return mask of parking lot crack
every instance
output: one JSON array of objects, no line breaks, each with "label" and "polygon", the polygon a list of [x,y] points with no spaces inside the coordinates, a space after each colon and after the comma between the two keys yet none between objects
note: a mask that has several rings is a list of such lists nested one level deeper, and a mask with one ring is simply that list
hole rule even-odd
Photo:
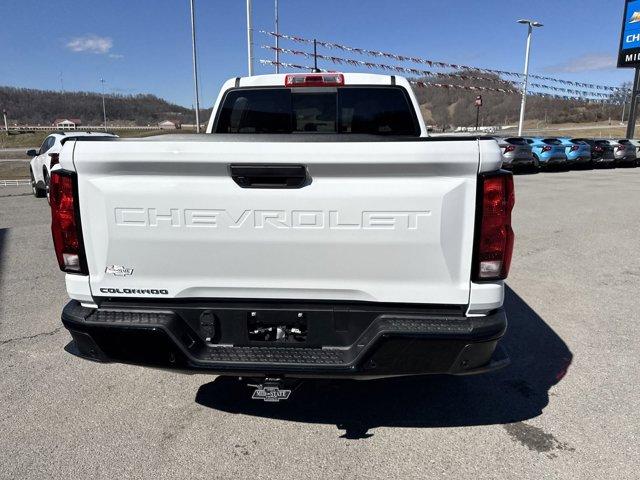
[{"label": "parking lot crack", "polygon": [[31,335],[17,337],[4,340],[0,341],[0,346],[4,346],[4,345],[18,342],[31,340],[47,336],[52,336],[62,331],[64,327],[62,325],[52,330],[47,332],[43,332]]}]

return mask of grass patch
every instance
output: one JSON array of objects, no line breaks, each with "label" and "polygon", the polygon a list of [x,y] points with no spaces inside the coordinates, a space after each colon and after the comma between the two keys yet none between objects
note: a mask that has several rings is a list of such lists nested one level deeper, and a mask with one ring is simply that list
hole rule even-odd
[{"label": "grass patch", "polygon": [[7,162],[0,162],[0,180],[9,180],[26,179],[30,178],[29,166],[29,162],[19,161],[9,161]]},{"label": "grass patch", "polygon": [[29,159],[26,155],[26,148],[25,150],[17,151],[6,151],[0,150],[0,160],[9,159],[13,160],[20,159]]},{"label": "grass patch", "polygon": [[[38,131],[31,133],[12,134],[8,136],[6,132],[0,132],[0,149],[5,148],[38,148],[47,136],[55,132],[49,131]],[[114,129],[108,131],[124,138],[137,138],[174,133],[194,133],[194,130],[189,129],[173,130],[124,130]]]}]

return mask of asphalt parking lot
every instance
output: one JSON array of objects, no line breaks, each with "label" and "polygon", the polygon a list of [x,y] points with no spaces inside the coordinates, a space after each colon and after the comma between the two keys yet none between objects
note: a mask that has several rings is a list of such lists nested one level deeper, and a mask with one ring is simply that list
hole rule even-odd
[{"label": "asphalt parking lot", "polygon": [[640,168],[516,176],[517,200],[514,222],[517,238],[506,303],[511,326],[504,343],[513,361],[509,368],[480,377],[434,377],[367,382],[306,382],[288,403],[272,405],[253,402],[233,380],[202,375],[189,376],[117,364],[105,365],[79,360],[63,350],[70,338],[58,319],[66,298],[63,276],[58,269],[51,244],[47,202],[30,196],[26,188],[0,187],[0,478],[347,478],[567,478],[637,478],[640,461],[639,373],[640,341]]}]

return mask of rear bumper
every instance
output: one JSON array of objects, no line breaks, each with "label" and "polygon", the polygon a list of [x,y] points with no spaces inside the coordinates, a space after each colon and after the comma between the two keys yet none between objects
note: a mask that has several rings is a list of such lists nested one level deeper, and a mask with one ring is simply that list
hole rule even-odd
[{"label": "rear bumper", "polygon": [[536,163],[535,157],[531,156],[529,157],[523,157],[513,158],[505,157],[503,161],[503,168],[507,169],[518,168],[516,167],[534,166]]},{"label": "rear bumper", "polygon": [[568,162],[573,162],[577,164],[583,164],[590,163],[592,159],[591,160],[591,156],[588,154],[584,154],[580,155],[577,155],[569,157],[567,157]]},{"label": "rear bumper", "polygon": [[[330,304],[310,305],[206,304],[150,307],[146,305],[103,305],[97,309],[86,308],[72,300],[63,310],[62,321],[73,337],[72,352],[84,358],[102,362],[118,362],[186,371],[245,376],[272,376],[334,378],[375,378],[406,375],[437,374],[465,375],[485,372],[505,366],[510,360],[497,348],[498,340],[505,334],[507,322],[504,310],[500,309],[484,317],[466,317],[460,312],[437,312],[433,309],[334,305]],[[274,324],[290,322],[292,318],[308,318],[307,337],[302,343],[251,341],[248,336],[253,315],[266,318]]]},{"label": "rear bumper", "polygon": [[637,159],[635,155],[626,155],[628,156],[624,156],[616,157],[615,162],[616,164],[623,165],[635,165]]},{"label": "rear bumper", "polygon": [[562,165],[567,163],[568,162],[567,157],[563,156],[556,156],[554,157],[546,157],[548,158],[543,157],[540,159],[541,165],[549,166],[554,165]]},{"label": "rear bumper", "polygon": [[614,166],[616,162],[615,158],[611,156],[595,156],[597,157],[592,157],[592,161],[594,165],[603,166]]}]

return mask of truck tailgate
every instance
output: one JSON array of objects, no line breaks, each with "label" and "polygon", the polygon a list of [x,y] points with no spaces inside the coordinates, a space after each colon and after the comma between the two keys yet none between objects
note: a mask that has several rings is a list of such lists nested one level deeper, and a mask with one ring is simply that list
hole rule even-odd
[{"label": "truck tailgate", "polygon": [[[468,303],[474,232],[476,186],[480,154],[478,141],[320,142],[219,141],[194,139],[190,141],[151,141],[79,142],[74,147],[74,167],[77,172],[82,228],[90,276],[90,286],[93,297],[297,299],[365,301],[463,305]],[[297,189],[241,188],[230,176],[230,165],[304,164],[310,177],[307,185]]]}]

